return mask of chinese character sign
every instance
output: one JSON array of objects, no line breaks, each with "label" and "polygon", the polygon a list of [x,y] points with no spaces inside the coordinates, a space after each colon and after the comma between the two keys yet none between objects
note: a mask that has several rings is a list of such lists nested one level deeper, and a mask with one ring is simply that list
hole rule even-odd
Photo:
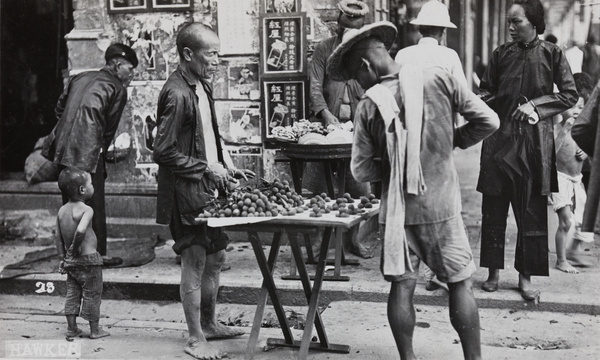
[{"label": "chinese character sign", "polygon": [[291,73],[299,73],[303,71],[304,61],[304,16],[292,16],[290,17],[272,17],[263,19],[263,70],[266,74]]},{"label": "chinese character sign", "polygon": [[278,126],[290,126],[297,121],[305,118],[305,82],[301,80],[299,81],[264,81],[265,103],[265,117],[267,133],[267,138],[271,137],[272,129]]}]

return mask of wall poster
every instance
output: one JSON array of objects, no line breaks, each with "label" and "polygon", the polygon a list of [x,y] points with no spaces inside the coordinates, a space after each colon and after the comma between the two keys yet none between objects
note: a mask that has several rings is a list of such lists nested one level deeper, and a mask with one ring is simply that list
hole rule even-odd
[{"label": "wall poster", "polygon": [[146,12],[155,11],[190,11],[193,7],[193,0],[107,0],[107,11],[109,14],[122,13]]},{"label": "wall poster", "polygon": [[261,130],[261,116],[260,103],[256,102],[230,101],[215,101],[215,110],[219,124],[219,128],[221,135],[226,142],[232,144],[246,144],[259,145],[262,143]]},{"label": "wall poster", "polygon": [[278,126],[290,126],[295,122],[306,117],[306,80],[289,80],[285,81],[273,80],[274,81],[263,80],[265,116],[265,137],[273,140],[272,129]]},{"label": "wall poster", "polygon": [[263,8],[265,13],[287,13],[300,12],[300,0],[263,0]]},{"label": "wall poster", "polygon": [[235,0],[220,0],[217,4],[217,16],[218,32],[221,42],[220,55],[259,54],[259,38],[255,35],[259,33],[258,24],[258,0],[247,0],[243,1]]},{"label": "wall poster", "polygon": [[306,18],[304,14],[293,14],[289,15],[266,16],[262,18],[262,71],[264,75],[277,74],[298,74],[303,73],[306,54],[305,55]]}]

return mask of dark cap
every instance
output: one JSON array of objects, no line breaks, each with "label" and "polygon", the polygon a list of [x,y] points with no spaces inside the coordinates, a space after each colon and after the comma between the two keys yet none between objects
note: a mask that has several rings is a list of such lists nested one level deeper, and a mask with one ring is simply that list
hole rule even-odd
[{"label": "dark cap", "polygon": [[118,43],[110,45],[107,49],[105,53],[105,58],[106,62],[116,57],[120,57],[124,58],[130,62],[136,68],[138,64],[137,56],[134,50],[130,47],[126,45]]}]

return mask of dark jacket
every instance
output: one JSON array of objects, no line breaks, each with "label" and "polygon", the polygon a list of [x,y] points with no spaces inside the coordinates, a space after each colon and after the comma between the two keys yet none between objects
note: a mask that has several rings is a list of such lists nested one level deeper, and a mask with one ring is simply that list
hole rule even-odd
[{"label": "dark jacket", "polygon": [[107,70],[103,69],[98,71],[85,72],[72,77],[67,87],[59,99],[55,110],[58,121],[55,127],[47,138],[42,151],[42,155],[55,163],[65,166],[73,166],[91,173],[95,172],[101,151],[105,154],[116,133],[127,98],[127,91],[120,81]]},{"label": "dark jacket", "polygon": [[[515,132],[516,124],[510,118],[511,113],[521,104],[531,100],[535,105],[540,121],[535,125],[530,125],[526,122],[521,123],[524,135],[534,148],[534,159],[530,160],[528,165],[531,172],[532,194],[545,195],[558,190],[555,160],[552,116],[560,113],[575,105],[578,99],[575,83],[565,56],[558,47],[548,42],[537,39],[526,45],[510,42],[500,46],[493,53],[479,88],[484,96],[491,96],[492,100],[487,102],[498,115],[501,122],[500,129],[483,142],[480,172],[477,190],[485,194],[495,196],[508,195],[503,173],[494,157],[504,147],[516,143]],[[554,94],[554,83],[560,92]]]},{"label": "dark jacket", "polygon": [[327,60],[339,42],[337,35],[323,40],[316,45],[311,62],[308,68],[310,80],[310,107],[312,112],[316,117],[322,110],[327,109],[335,116],[339,119],[340,111],[345,88],[348,87],[349,100],[352,114],[354,114],[357,105],[364,92],[362,88],[356,80],[340,81],[331,80],[326,72]]},{"label": "dark jacket", "polygon": [[584,152],[592,157],[592,166],[589,184],[587,191],[587,199],[582,226],[582,231],[592,232],[600,234],[600,195],[600,128],[599,123],[600,111],[600,83],[598,83],[580,115],[576,119],[571,132],[573,138]]},{"label": "dark jacket", "polygon": [[153,159],[159,165],[158,178],[157,209],[157,223],[164,224],[169,224],[171,218],[176,181],[180,178],[195,181],[203,181],[208,166],[204,140],[205,136],[215,136],[219,161],[223,162],[221,143],[211,90],[206,82],[202,82],[210,103],[214,134],[203,134],[201,115],[195,90],[196,86],[194,81],[187,77],[179,67],[169,78],[165,84],[159,96],[157,112],[157,133],[153,147]]}]

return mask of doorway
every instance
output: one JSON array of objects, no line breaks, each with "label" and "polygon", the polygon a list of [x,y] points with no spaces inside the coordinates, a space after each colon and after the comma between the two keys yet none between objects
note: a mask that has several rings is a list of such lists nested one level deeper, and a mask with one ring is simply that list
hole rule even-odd
[{"label": "doorway", "polygon": [[13,177],[15,172],[22,173],[26,157],[32,152],[36,142],[39,138],[48,134],[56,123],[54,108],[63,88],[63,70],[68,69],[68,58],[66,44],[64,37],[73,27],[73,17],[72,0],[1,0],[0,5],[1,38],[0,43],[1,80],[0,141],[0,172],[2,178]]}]

